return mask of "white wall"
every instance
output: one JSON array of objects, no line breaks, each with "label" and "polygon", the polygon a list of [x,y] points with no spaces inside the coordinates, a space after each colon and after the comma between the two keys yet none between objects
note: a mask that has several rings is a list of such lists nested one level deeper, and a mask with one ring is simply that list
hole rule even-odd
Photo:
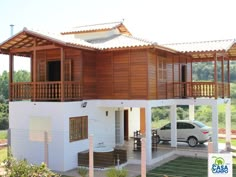
[{"label": "white wall", "polygon": [[132,137],[133,137],[134,131],[140,130],[140,108],[132,108],[132,112],[129,108],[129,136]]},{"label": "white wall", "polygon": [[[115,147],[115,108],[102,108],[96,107],[96,101],[92,101],[87,101],[87,108],[81,108],[81,102],[10,102],[10,110],[9,114],[10,120],[10,127],[12,131],[12,151],[14,156],[19,159],[27,159],[30,163],[39,164],[44,161],[44,143],[40,141],[34,141],[30,140],[30,129],[29,131],[30,124],[30,120],[35,117],[44,119],[46,118],[51,120],[51,132],[48,133],[51,135],[51,140],[49,143],[49,168],[58,171],[66,171],[77,167],[77,153],[88,149],[88,139],[69,143],[69,118],[77,116],[88,116],[89,127],[89,134],[94,134],[94,145],[96,146],[99,142],[103,142],[105,145]],[[108,111],[108,116],[106,116],[106,111]]]}]

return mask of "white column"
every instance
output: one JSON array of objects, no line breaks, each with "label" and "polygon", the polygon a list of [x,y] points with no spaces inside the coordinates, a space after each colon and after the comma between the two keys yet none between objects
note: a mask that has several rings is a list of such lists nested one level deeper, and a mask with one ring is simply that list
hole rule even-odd
[{"label": "white column", "polygon": [[93,135],[90,135],[89,138],[89,177],[94,177],[94,163],[93,148]]},{"label": "white column", "polygon": [[217,99],[214,104],[212,106],[212,137],[213,149],[214,153],[218,153],[218,110]]},{"label": "white column", "polygon": [[176,105],[171,105],[170,110],[171,126],[171,147],[177,147],[177,127],[176,122],[177,120]]},{"label": "white column", "polygon": [[231,102],[229,99],[228,102],[227,102],[225,107],[226,109],[226,118],[225,116],[226,128],[225,126],[226,130],[226,145],[228,144],[230,148],[231,142]]},{"label": "white column", "polygon": [[120,142],[122,144],[124,144],[124,130],[123,132],[124,128],[124,110],[122,107],[119,112],[120,116],[119,114],[120,118],[120,125],[121,123],[120,128],[120,139],[121,137]]},{"label": "white column", "polygon": [[151,126],[151,108],[148,106],[146,106],[145,111],[145,115],[146,131],[146,160],[147,164],[151,164],[152,156],[152,140],[151,135],[152,137]]},{"label": "white column", "polygon": [[189,105],[189,120],[194,120],[195,113],[194,112],[195,108],[194,105]]}]

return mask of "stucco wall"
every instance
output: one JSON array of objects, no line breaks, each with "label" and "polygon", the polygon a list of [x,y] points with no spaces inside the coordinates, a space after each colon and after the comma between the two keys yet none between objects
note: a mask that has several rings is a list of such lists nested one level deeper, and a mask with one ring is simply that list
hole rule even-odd
[{"label": "stucco wall", "polygon": [[[36,131],[34,126],[34,130],[30,130],[30,123],[33,118],[49,119],[51,124],[51,131],[49,131],[49,142],[48,146],[49,150],[49,168],[59,171],[66,171],[77,167],[77,153],[88,149],[88,139],[69,143],[69,118],[77,116],[88,116],[89,131],[89,135],[94,134],[94,146],[101,142],[108,146],[115,147],[115,118],[115,108],[106,108],[96,107],[96,101],[87,101],[86,109],[81,107],[81,102],[40,102],[10,102],[10,127],[12,135],[11,137],[12,147],[12,152],[15,157],[19,159],[27,159],[30,163],[39,164],[44,161],[44,142],[30,138],[32,132],[37,133],[43,137],[44,135],[41,126],[40,131]],[[108,115],[106,117],[106,111],[108,111]]]}]

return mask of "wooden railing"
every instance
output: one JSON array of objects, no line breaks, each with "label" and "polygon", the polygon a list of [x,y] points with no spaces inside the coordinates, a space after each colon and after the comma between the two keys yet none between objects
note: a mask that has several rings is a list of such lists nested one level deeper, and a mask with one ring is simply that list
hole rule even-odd
[{"label": "wooden railing", "polygon": [[[36,82],[35,84],[32,82],[17,82],[19,83],[15,83],[11,84],[11,100],[26,100],[47,101],[57,101],[62,100],[62,93],[61,94],[62,87],[61,82]],[[79,82],[67,81],[65,82],[64,83],[64,98],[63,100],[79,100],[82,98],[81,91],[81,87]]]},{"label": "wooden railing", "polygon": [[200,97],[212,97],[216,98],[221,97],[221,98],[228,97],[230,96],[229,89],[229,83],[217,83],[217,84],[214,82],[175,82],[173,83],[174,87],[174,97],[178,97],[180,98],[187,97],[191,97],[195,98]]}]

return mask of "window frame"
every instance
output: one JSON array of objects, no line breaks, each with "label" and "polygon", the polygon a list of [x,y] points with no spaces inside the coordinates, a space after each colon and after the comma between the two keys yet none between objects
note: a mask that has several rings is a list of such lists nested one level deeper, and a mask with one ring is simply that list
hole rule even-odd
[{"label": "window frame", "polygon": [[167,69],[166,58],[161,56],[159,56],[159,66],[158,64],[159,72],[158,71],[159,78],[158,76],[159,80],[164,81],[168,80],[167,79]]},{"label": "window frame", "polygon": [[81,140],[88,139],[88,116],[80,116],[76,117],[70,117],[69,120],[69,142],[73,142]]}]

